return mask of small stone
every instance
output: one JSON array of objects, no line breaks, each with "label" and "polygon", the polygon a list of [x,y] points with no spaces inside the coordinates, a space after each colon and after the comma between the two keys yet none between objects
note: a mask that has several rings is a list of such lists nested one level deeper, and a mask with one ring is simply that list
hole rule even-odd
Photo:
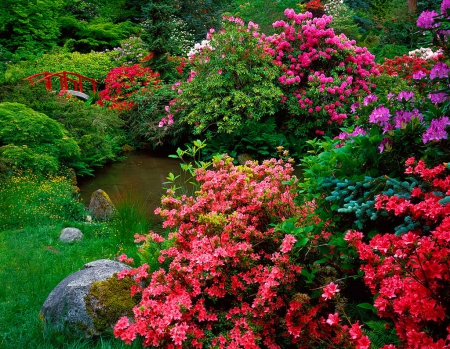
[{"label": "small stone", "polygon": [[64,228],[61,232],[60,237],[60,241],[64,242],[69,243],[76,241],[81,241],[83,237],[83,233],[79,229],[70,227],[66,228]]}]

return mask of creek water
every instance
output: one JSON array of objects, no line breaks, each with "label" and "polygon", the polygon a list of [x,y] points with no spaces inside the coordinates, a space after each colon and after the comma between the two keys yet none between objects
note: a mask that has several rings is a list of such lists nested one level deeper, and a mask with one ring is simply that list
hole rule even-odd
[{"label": "creek water", "polygon": [[171,172],[177,175],[181,173],[180,162],[178,159],[173,159],[166,156],[159,156],[146,152],[133,152],[128,154],[123,161],[109,164],[95,171],[95,176],[79,179],[78,184],[83,202],[88,206],[93,192],[99,189],[105,190],[114,205],[125,195],[138,195],[146,201],[150,217],[155,217],[153,212],[160,204],[161,195],[165,193],[163,187],[163,183],[167,181],[166,177]]}]

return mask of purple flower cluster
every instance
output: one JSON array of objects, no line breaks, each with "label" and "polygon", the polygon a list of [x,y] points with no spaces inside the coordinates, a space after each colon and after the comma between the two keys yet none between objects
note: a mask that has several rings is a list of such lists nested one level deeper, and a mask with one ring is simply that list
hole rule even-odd
[{"label": "purple flower cluster", "polygon": [[443,0],[441,4],[441,14],[446,14],[447,9],[450,9],[450,0]]},{"label": "purple flower cluster", "polygon": [[432,120],[429,127],[423,135],[423,143],[426,143],[432,141],[437,141],[448,138],[448,135],[446,131],[446,127],[450,125],[450,121],[448,117],[440,117],[442,118]]},{"label": "purple flower cluster", "polygon": [[449,99],[447,93],[434,91],[436,92],[434,92],[429,94],[428,97],[433,104],[438,104],[443,102]]},{"label": "purple flower cluster", "polygon": [[390,111],[389,109],[383,106],[379,106],[381,107],[374,108],[372,112],[369,117],[369,122],[372,123],[377,124],[382,127],[386,127],[389,122],[390,116],[391,116]]},{"label": "purple flower cluster", "polygon": [[339,139],[344,140],[349,138],[350,137],[354,137],[360,135],[366,135],[367,133],[362,127],[358,126],[357,125],[351,133],[346,132],[342,132],[334,139]]},{"label": "purple flower cluster", "polygon": [[450,69],[448,65],[442,62],[437,62],[430,72],[430,79],[432,80],[436,78],[448,78],[450,71]]},{"label": "purple flower cluster", "polygon": [[437,12],[433,11],[427,11],[429,10],[422,12],[417,20],[417,25],[419,28],[428,29],[434,28],[439,26],[439,23],[434,23],[434,18],[439,15],[438,14]]}]

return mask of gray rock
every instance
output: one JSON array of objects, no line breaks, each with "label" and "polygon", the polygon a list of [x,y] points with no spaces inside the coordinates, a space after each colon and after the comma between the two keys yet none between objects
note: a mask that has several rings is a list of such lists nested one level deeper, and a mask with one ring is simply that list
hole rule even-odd
[{"label": "gray rock", "polygon": [[115,212],[115,208],[109,197],[107,193],[101,189],[97,189],[91,196],[89,207],[89,210],[94,217],[98,219],[105,220],[111,219]]},{"label": "gray rock", "polygon": [[59,239],[63,242],[70,243],[76,241],[81,241],[83,237],[83,234],[80,229],[69,227],[68,228],[64,228],[61,232]]},{"label": "gray rock", "polygon": [[106,280],[114,274],[130,267],[126,265],[112,260],[102,259],[85,264],[82,269],[70,275],[60,282],[49,295],[43,305],[40,312],[45,320],[53,329],[74,331],[89,337],[94,334],[92,318],[86,313],[85,297],[89,292],[93,282]]}]

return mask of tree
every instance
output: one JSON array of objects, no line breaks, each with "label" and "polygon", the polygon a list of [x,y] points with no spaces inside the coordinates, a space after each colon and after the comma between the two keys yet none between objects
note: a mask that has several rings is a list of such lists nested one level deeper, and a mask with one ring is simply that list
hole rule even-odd
[{"label": "tree", "polygon": [[26,0],[2,0],[0,3],[0,44],[4,46],[7,50],[21,54],[25,56],[31,53],[36,53],[45,51],[56,45],[57,39],[59,34],[58,17],[63,5],[62,0],[34,0],[30,1]]}]

